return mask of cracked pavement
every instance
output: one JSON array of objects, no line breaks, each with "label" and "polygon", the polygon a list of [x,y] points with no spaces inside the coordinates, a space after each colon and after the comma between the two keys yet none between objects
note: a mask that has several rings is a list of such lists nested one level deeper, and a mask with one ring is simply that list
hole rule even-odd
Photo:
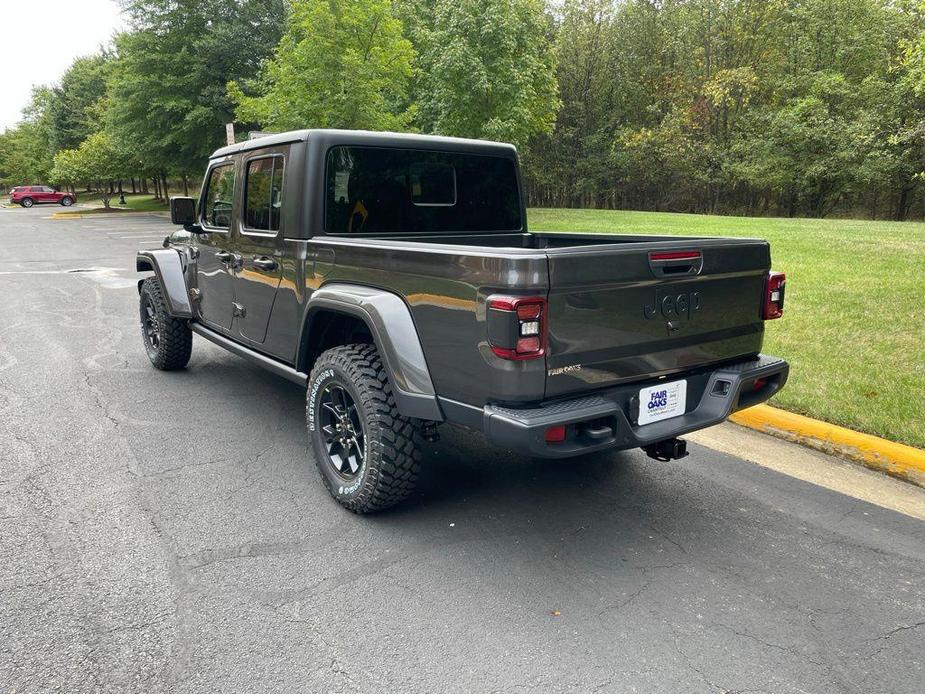
[{"label": "cracked pavement", "polygon": [[442,427],[442,442],[430,446],[421,487],[409,504],[369,518],[353,517],[329,498],[312,464],[304,430],[304,391],[197,338],[187,371],[159,373],[146,363],[138,328],[133,251],[157,243],[172,227],[155,216],[49,221],[52,207],[0,211],[0,692],[184,692],[217,691],[396,692],[923,692],[925,684],[925,523],[696,444],[683,462],[656,463],[637,451],[566,461],[539,461],[483,447],[476,436]]}]

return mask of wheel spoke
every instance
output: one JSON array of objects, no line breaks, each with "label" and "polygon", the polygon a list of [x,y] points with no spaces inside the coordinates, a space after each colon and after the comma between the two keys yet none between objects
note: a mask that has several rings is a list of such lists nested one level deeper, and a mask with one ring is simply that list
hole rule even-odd
[{"label": "wheel spoke", "polygon": [[343,388],[338,387],[336,390],[337,395],[336,397],[339,401],[337,404],[339,413],[343,413],[347,411],[348,407],[347,398],[347,394]]},{"label": "wheel spoke", "polygon": [[355,434],[351,439],[356,451],[356,454],[362,464],[364,458],[364,454],[363,449],[357,439]]}]

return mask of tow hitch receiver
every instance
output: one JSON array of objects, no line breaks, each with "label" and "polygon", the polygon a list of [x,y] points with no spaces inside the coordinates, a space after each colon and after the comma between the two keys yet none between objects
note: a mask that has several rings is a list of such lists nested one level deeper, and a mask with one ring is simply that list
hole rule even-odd
[{"label": "tow hitch receiver", "polygon": [[666,462],[672,460],[684,458],[688,455],[686,441],[679,438],[673,438],[660,441],[643,447],[648,456],[657,460]]}]

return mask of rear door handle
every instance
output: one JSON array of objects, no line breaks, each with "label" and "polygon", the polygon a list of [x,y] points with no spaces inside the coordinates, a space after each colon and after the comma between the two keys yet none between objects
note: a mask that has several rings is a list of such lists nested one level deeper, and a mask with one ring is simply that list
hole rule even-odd
[{"label": "rear door handle", "polygon": [[252,263],[255,267],[264,270],[272,270],[276,268],[277,264],[275,260],[271,258],[265,257],[253,257]]},{"label": "rear door handle", "polygon": [[215,251],[215,256],[222,262],[228,262],[232,261],[234,257],[232,253],[225,251],[221,250],[216,252]]}]

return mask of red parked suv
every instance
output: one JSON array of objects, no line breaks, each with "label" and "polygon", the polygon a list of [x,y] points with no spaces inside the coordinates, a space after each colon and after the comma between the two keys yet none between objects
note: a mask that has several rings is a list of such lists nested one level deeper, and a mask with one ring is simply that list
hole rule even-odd
[{"label": "red parked suv", "polygon": [[71,205],[75,202],[76,196],[70,193],[56,191],[52,188],[47,186],[19,186],[11,189],[10,194],[10,202],[19,204],[27,208],[31,207],[35,204],[40,203],[56,203],[66,207]]}]

